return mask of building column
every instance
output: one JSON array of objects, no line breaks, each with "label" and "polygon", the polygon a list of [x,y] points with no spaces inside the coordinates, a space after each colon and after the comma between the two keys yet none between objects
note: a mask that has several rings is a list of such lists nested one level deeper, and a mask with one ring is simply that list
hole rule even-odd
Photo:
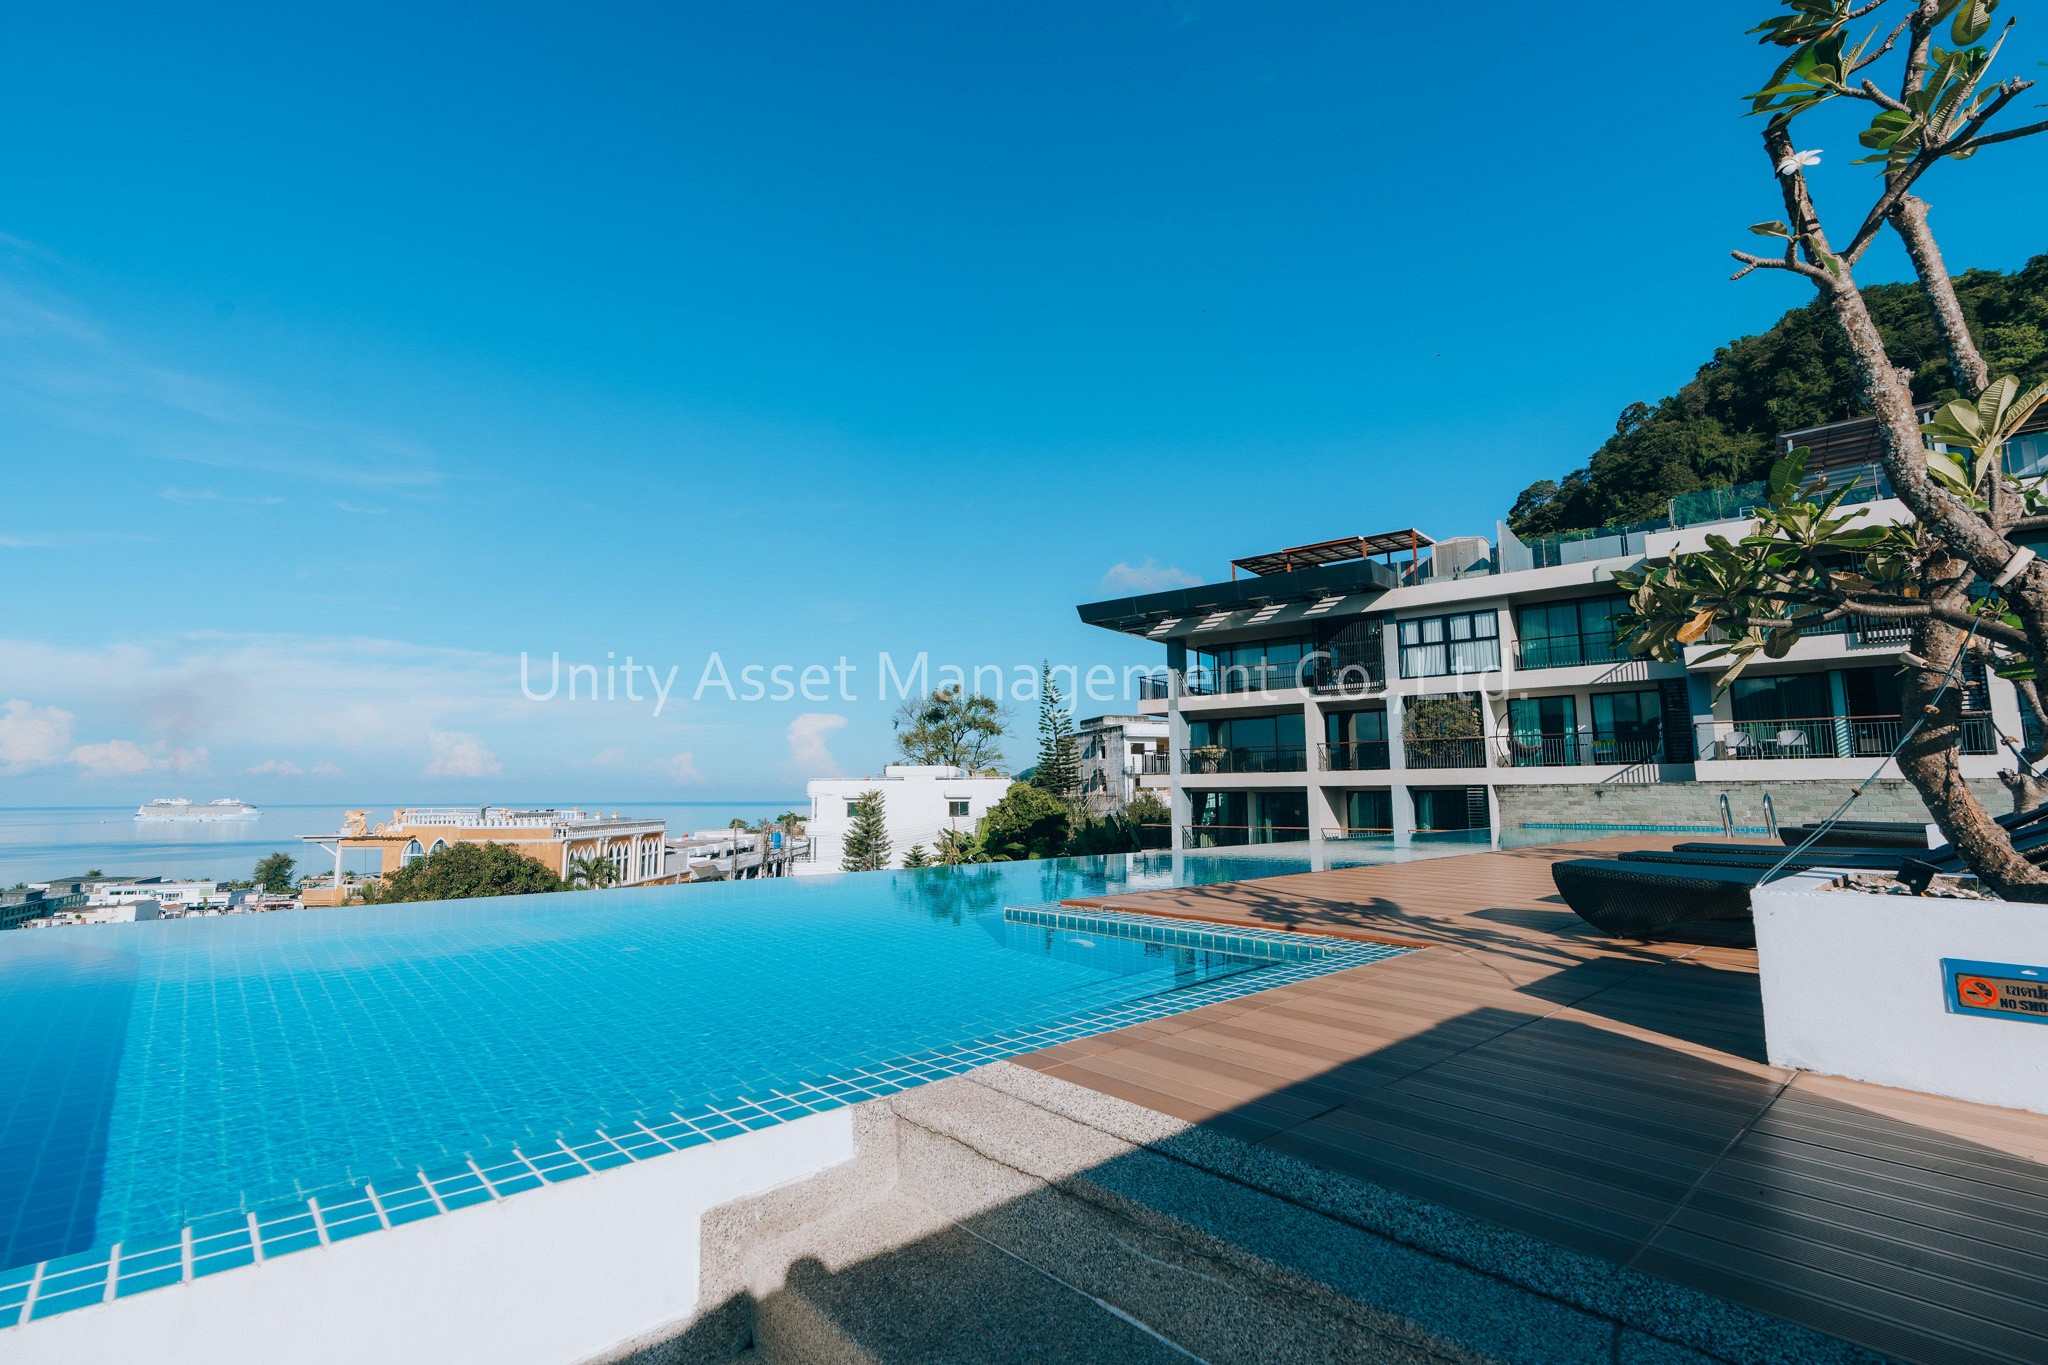
[{"label": "building column", "polygon": [[1187,728],[1181,705],[1187,662],[1186,643],[1176,641],[1168,643],[1168,690],[1169,766],[1170,848],[1176,856],[1185,850],[1185,830],[1192,817],[1189,800],[1183,784],[1183,772],[1187,743]]},{"label": "building column", "polygon": [[1305,700],[1303,709],[1305,748],[1306,812],[1312,869],[1324,870],[1328,867],[1325,830],[1339,823],[1322,779],[1326,771],[1321,752],[1326,734],[1325,711],[1320,701],[1311,695]]},{"label": "building column", "polygon": [[1389,764],[1388,768],[1390,819],[1393,841],[1398,847],[1412,844],[1415,821],[1413,800],[1408,787],[1404,729],[1405,703],[1399,669],[1399,631],[1394,619],[1386,618],[1382,632],[1383,650],[1383,676],[1387,679],[1386,700],[1386,730],[1388,738]]},{"label": "building column", "polygon": [[[1987,671],[1987,690],[1994,729],[2000,737],[1996,745],[2000,757],[2011,759],[2013,749],[2024,751],[2024,721],[2020,703],[2012,683]],[[2009,737],[2012,742],[2010,750],[2006,747],[2003,737]],[[2015,760],[2015,766],[2025,766]]]}]

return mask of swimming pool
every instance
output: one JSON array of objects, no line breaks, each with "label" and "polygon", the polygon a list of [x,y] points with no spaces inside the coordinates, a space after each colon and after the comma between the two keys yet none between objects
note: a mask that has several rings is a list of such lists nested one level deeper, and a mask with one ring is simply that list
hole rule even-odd
[{"label": "swimming pool", "polygon": [[[1140,856],[608,891],[0,934],[0,1063],[0,1269],[47,1263],[38,1282],[0,1273],[0,1327],[35,1293],[34,1317],[135,1290],[374,1228],[881,1094],[1070,1038],[1388,955],[1395,949],[1122,915],[1028,910],[1068,898],[1298,870],[1305,864],[1259,856]],[[208,1266],[216,1228],[226,1261]]]}]

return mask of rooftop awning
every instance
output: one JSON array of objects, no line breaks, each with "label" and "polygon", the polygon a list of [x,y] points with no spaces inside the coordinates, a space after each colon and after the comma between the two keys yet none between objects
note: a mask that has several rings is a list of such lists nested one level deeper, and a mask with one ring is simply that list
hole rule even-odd
[{"label": "rooftop awning", "polygon": [[1232,560],[1233,572],[1240,569],[1258,576],[1281,574],[1363,559],[1382,554],[1405,553],[1413,554],[1435,543],[1431,537],[1414,529],[1408,529],[1333,540]]}]

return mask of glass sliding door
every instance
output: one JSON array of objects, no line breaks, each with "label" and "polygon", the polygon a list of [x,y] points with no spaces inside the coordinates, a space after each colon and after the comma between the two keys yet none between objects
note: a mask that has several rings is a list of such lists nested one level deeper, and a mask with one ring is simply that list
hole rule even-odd
[{"label": "glass sliding door", "polygon": [[1592,758],[1595,763],[1635,764],[1659,760],[1662,753],[1662,696],[1657,690],[1596,694],[1589,700],[1592,716]]},{"label": "glass sliding door", "polygon": [[1567,696],[1512,699],[1509,704],[1509,734],[1507,740],[1507,756],[1512,766],[1557,766],[1574,765],[1583,761],[1577,733],[1575,698]]}]

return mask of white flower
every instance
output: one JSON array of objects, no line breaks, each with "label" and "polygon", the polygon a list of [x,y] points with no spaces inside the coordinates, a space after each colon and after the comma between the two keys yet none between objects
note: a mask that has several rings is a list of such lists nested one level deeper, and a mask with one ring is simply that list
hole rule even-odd
[{"label": "white flower", "polygon": [[1815,166],[1819,164],[1821,157],[1820,149],[1792,151],[1777,163],[1776,170],[1779,175],[1784,176],[1796,173],[1804,167]]}]

